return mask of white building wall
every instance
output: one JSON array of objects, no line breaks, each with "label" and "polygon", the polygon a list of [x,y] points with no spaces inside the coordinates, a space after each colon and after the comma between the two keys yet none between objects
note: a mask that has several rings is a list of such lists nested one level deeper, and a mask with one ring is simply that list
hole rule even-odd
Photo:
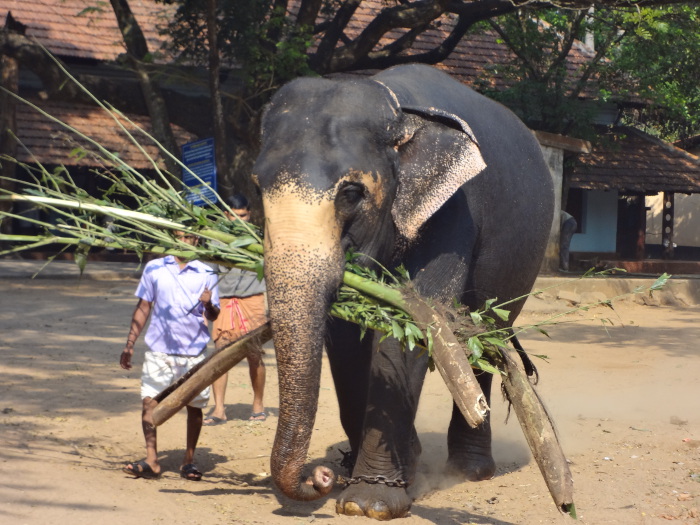
[{"label": "white building wall", "polygon": [[555,271],[559,268],[559,253],[560,223],[561,201],[563,177],[563,163],[564,153],[562,149],[541,145],[542,152],[549,169],[552,179],[554,190],[554,207],[552,221],[552,225],[545,255],[541,269],[545,273]]},{"label": "white building wall", "polygon": [[584,193],[585,197],[582,228],[582,233],[574,234],[571,242],[570,251],[575,252],[589,252],[610,253],[616,251],[618,196],[618,191],[591,190]]},{"label": "white building wall", "polygon": [[[674,199],[674,233],[673,242],[679,246],[700,247],[700,195],[696,194],[689,195],[675,194]],[[646,244],[661,244],[662,240],[663,194],[646,197],[647,215]]]}]

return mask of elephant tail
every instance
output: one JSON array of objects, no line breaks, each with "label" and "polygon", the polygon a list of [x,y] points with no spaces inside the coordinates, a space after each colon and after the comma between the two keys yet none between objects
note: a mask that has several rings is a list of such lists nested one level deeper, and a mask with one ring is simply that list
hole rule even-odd
[{"label": "elephant tail", "polygon": [[538,371],[536,367],[514,333],[512,329],[510,329],[511,341],[513,345],[521,359],[526,373],[528,377],[534,377],[534,384],[538,384],[539,380],[539,375]]}]

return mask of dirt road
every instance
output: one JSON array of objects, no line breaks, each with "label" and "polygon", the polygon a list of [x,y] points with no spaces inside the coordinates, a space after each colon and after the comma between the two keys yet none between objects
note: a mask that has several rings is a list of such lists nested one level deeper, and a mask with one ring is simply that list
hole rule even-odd
[{"label": "dirt road", "polygon": [[[138,394],[140,356],[129,374],[117,365],[133,308],[135,281],[89,282],[17,279],[0,281],[0,522],[24,524],[87,524],[160,523],[183,524],[248,523],[252,524],[371,523],[363,519],[335,516],[334,497],[310,503],[290,502],[275,490],[269,479],[269,456],[276,423],[277,381],[273,351],[265,356],[268,373],[266,404],[271,415],[265,423],[247,423],[252,398],[246,365],[238,365],[230,375],[227,424],[203,430],[197,460],[206,477],[199,483],[184,481],[177,474],[184,442],[184,415],[179,414],[158,430],[164,476],[156,481],[134,480],[119,471],[123,463],[143,457]],[[541,378],[539,390],[557,423],[563,447],[571,462],[580,522],[591,524],[700,524],[700,308],[647,307],[624,301],[613,311],[606,309],[577,314],[564,324],[549,328],[550,340],[534,331],[520,338],[530,353],[548,355],[548,361],[537,360]],[[460,484],[441,475],[446,456],[446,432],[451,400],[437,372],[428,376],[416,423],[424,449],[418,482],[411,488],[417,497],[410,515],[397,524],[558,524],[570,521],[558,513],[531,458],[514,414],[505,425],[506,408],[496,388],[493,396],[494,444],[499,473],[492,481]],[[332,383],[326,366],[322,380],[320,406],[309,456],[340,471],[340,451],[348,448],[339,424]],[[519,324],[533,323],[566,308],[564,300],[531,300]]]}]

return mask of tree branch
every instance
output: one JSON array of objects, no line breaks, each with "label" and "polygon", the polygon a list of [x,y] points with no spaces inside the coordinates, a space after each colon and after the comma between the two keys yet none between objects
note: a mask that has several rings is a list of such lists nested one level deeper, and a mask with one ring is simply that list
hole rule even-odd
[{"label": "tree branch", "polygon": [[334,72],[359,68],[359,64],[365,57],[369,55],[385,34],[393,29],[402,28],[412,29],[427,25],[444,13],[449,0],[436,0],[432,2],[416,2],[383,9],[367,26],[351,44],[335,50],[327,68],[324,72]]},{"label": "tree branch", "polygon": [[449,35],[436,47],[424,53],[405,55],[398,54],[410,47],[415,39],[425,28],[418,28],[409,32],[405,35],[406,41],[404,42],[400,39],[386,47],[381,51],[370,53],[367,58],[358,64],[360,68],[371,69],[382,69],[394,65],[418,62],[428,64],[436,64],[447,58],[454,50],[468,29],[472,26],[472,22],[460,17]]},{"label": "tree branch", "polygon": [[567,60],[572,47],[576,39],[576,35],[579,31],[583,22],[588,15],[587,11],[580,11],[575,18],[567,34],[561,38],[561,49],[553,61],[552,61],[548,71],[544,78],[547,79],[556,72],[558,68],[564,66]]},{"label": "tree branch", "polygon": [[297,17],[297,26],[313,26],[317,18],[320,9],[323,3],[323,0],[302,0]]},{"label": "tree branch", "polygon": [[325,33],[318,45],[316,53],[310,56],[309,62],[312,69],[318,72],[325,72],[329,71],[331,61],[339,39],[343,37],[345,29],[350,20],[361,2],[361,0],[350,0],[343,3],[336,13],[335,17],[328,24],[325,28]]},{"label": "tree branch", "polygon": [[509,36],[497,23],[492,20],[489,20],[490,27],[501,37],[508,48],[523,64],[530,72],[534,79],[541,80],[538,68],[532,62],[529,56],[522,52],[521,53],[520,47],[516,45]]},{"label": "tree branch", "polygon": [[[218,39],[217,6],[217,0],[208,0],[206,13],[208,48],[208,62],[209,90],[212,107],[212,116],[214,132],[214,143],[217,172],[222,179],[226,179],[230,165],[226,144],[226,132],[223,107],[220,86],[220,56]],[[224,198],[228,197],[225,191],[221,193]]]},{"label": "tree branch", "polygon": [[597,46],[595,57],[587,62],[587,66],[584,71],[579,77],[571,92],[571,97],[578,97],[580,93],[584,90],[592,74],[596,71],[597,67],[609,49],[619,43],[624,37],[624,33],[620,32],[610,36],[610,38],[605,42]]}]

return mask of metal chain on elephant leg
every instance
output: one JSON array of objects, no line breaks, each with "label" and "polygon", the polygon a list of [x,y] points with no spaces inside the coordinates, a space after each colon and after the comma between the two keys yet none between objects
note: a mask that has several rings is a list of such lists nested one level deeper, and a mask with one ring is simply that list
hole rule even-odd
[{"label": "metal chain on elephant leg", "polygon": [[394,479],[389,479],[385,476],[380,475],[376,476],[359,475],[359,476],[348,478],[341,476],[337,476],[336,481],[339,485],[347,486],[353,484],[358,484],[362,482],[370,484],[383,484],[390,487],[403,488],[408,487],[408,482],[400,478]]}]

